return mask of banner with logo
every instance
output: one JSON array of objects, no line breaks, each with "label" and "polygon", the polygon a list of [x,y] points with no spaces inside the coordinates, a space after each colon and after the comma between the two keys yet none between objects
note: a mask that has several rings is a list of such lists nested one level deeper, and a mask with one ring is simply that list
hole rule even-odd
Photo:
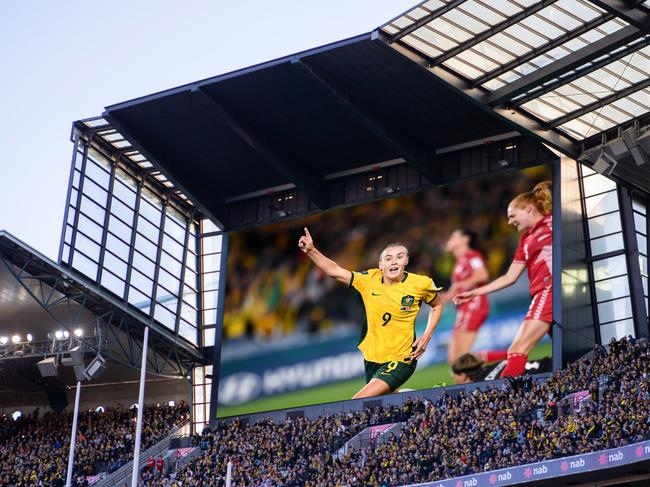
[{"label": "banner with logo", "polygon": [[540,480],[607,469],[650,459],[650,440],[629,445],[618,448],[551,460],[471,475],[427,483],[413,484],[413,487],[490,487],[523,484]]}]

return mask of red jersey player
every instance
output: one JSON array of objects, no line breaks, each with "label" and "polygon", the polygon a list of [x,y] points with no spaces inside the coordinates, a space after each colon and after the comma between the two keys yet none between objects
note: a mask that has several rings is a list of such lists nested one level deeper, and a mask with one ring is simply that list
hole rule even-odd
[{"label": "red jersey player", "polygon": [[[454,255],[456,262],[451,275],[451,285],[443,299],[444,303],[451,300],[458,294],[473,289],[486,283],[488,279],[488,274],[483,256],[477,249],[477,233],[464,227],[453,231],[446,244],[446,250]],[[470,351],[480,327],[485,321],[489,313],[489,305],[487,296],[483,295],[474,297],[465,303],[458,305],[456,309],[456,317],[450,345],[448,349],[448,363],[452,364],[460,356]]]},{"label": "red jersey player", "polygon": [[523,272],[527,268],[530,284],[531,303],[528,311],[508,351],[508,361],[501,377],[521,375],[525,370],[527,356],[541,338],[550,331],[552,319],[552,205],[551,182],[545,181],[536,185],[532,191],[523,193],[514,198],[508,206],[508,223],[514,226],[522,233],[520,242],[511,265],[506,274],[483,286],[456,295],[455,304],[462,304],[477,296],[488,294],[514,284]]}]

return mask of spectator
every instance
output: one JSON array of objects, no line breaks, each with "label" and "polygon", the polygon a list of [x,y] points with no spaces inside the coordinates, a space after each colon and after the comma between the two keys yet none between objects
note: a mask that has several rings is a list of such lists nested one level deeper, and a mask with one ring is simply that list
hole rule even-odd
[{"label": "spectator", "polygon": [[[10,418],[0,416],[0,487],[15,486],[19,487],[63,484],[65,479],[72,417],[71,413],[40,413],[36,412],[15,422]],[[126,463],[132,457],[136,410],[127,410],[120,406],[113,408],[106,408],[104,412],[89,411],[80,412],[78,422],[78,438],[75,458],[74,485],[83,486],[85,477],[104,471],[112,471]],[[166,436],[174,427],[189,419],[189,408],[184,402],[174,406],[156,406],[146,407],[143,414],[142,449],[148,448]]]},{"label": "spectator", "polygon": [[[444,395],[433,401],[426,399],[408,399],[401,408],[390,406],[351,413],[342,413],[313,420],[298,418],[278,424],[266,419],[249,426],[237,420],[218,423],[209,434],[210,448],[179,471],[175,478],[165,480],[176,486],[224,485],[228,460],[233,463],[233,486],[272,485],[287,487],[326,485],[400,485],[437,480],[620,446],[650,438],[650,348],[646,342],[624,339],[610,344],[608,352],[598,348],[593,355],[553,374],[546,382],[516,381],[514,392],[509,384],[456,396]],[[337,452],[346,441],[370,425],[404,421],[401,434],[368,448],[339,455]],[[559,414],[557,406],[566,395],[582,391],[596,392],[596,397],[574,414]],[[598,396],[598,379],[603,376],[610,376],[609,387]],[[150,480],[150,486],[168,485],[159,478]],[[536,410],[544,411],[541,420]]]}]

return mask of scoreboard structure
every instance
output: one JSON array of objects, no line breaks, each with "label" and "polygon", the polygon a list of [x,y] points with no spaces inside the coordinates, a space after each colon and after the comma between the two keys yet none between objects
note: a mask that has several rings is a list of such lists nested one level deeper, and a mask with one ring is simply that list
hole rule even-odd
[{"label": "scoreboard structure", "polygon": [[[648,335],[647,204],[650,188],[650,84],[650,11],[645,1],[628,6],[610,0],[504,1],[497,6],[478,0],[427,0],[370,33],[108,107],[101,117],[75,122],[72,137],[75,147],[59,262],[81,274],[145,317],[159,334],[179,347],[201,356],[193,370],[195,422],[198,426],[216,418],[223,345],[229,293],[228,272],[231,234],[256,228],[262,236],[273,225],[310,218],[419,193],[510,175],[542,165],[550,168],[554,189],[554,287],[553,362],[558,368],[613,337]],[[257,323],[241,324],[241,350],[247,350],[246,334],[256,334]]]}]

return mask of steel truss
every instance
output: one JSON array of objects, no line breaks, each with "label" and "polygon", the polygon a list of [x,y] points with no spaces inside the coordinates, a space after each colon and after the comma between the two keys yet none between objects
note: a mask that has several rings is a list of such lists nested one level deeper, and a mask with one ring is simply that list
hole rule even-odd
[{"label": "steel truss", "polygon": [[5,249],[1,249],[0,261],[8,270],[37,304],[50,316],[60,329],[68,331],[72,338],[74,329],[79,327],[92,328],[95,336],[81,337],[74,337],[88,352],[101,355],[111,361],[139,371],[143,347],[142,338],[144,326],[149,325],[153,331],[149,340],[149,351],[147,358],[148,371],[159,376],[172,378],[189,377],[191,370],[201,359],[200,352],[190,353],[155,324],[146,322],[125,305],[112,302],[97,289],[61,269],[57,272],[47,268],[47,264],[26,252],[22,256],[14,255],[9,258]]}]

